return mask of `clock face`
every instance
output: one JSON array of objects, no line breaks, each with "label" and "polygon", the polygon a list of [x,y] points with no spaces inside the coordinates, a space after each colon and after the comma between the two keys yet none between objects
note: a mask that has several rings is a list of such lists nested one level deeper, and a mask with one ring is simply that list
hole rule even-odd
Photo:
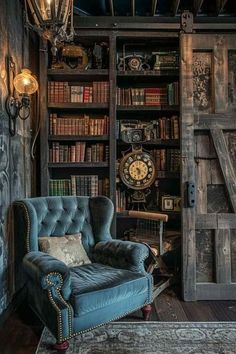
[{"label": "clock face", "polygon": [[138,190],[140,189],[144,189],[150,186],[154,182],[156,174],[155,173],[155,166],[152,157],[148,153],[141,151],[136,152],[132,152],[124,156],[120,164],[120,175],[122,180],[124,184],[130,188]]}]

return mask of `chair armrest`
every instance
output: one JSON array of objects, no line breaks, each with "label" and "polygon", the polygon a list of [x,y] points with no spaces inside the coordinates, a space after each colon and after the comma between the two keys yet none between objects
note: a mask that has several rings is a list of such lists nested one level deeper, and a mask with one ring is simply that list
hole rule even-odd
[{"label": "chair armrest", "polygon": [[140,211],[130,210],[126,210],[128,211],[121,212],[124,214],[134,218],[144,219],[156,221],[162,221],[167,222],[168,220],[168,215],[163,213],[152,212]]},{"label": "chair armrest", "polygon": [[65,300],[68,300],[71,294],[71,284],[70,271],[66,264],[59,260],[45,253],[37,251],[33,251],[26,254],[23,259],[23,267],[26,273],[32,280],[36,282],[38,286],[45,290],[48,289],[48,290],[53,289],[60,290],[62,295]]},{"label": "chair armrest", "polygon": [[143,273],[147,273],[144,266],[144,261],[149,255],[149,250],[147,246],[143,244],[129,241],[115,240],[105,241],[98,242],[95,246],[93,251],[93,255],[94,261],[100,263],[109,265],[116,268],[120,268]]}]

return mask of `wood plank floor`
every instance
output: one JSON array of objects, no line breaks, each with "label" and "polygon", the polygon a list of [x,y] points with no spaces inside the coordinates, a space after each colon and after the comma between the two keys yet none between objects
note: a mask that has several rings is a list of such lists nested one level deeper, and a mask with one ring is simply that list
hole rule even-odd
[{"label": "wood plank floor", "polygon": [[[153,309],[150,320],[155,321],[228,321],[236,321],[236,301],[210,301],[188,302],[183,302],[180,298],[176,289],[167,289],[155,299],[153,305]],[[0,330],[0,354],[34,354],[43,328],[41,324],[25,303],[23,303],[18,309],[4,324]],[[141,311],[138,311],[122,319],[121,321],[142,321]]]}]

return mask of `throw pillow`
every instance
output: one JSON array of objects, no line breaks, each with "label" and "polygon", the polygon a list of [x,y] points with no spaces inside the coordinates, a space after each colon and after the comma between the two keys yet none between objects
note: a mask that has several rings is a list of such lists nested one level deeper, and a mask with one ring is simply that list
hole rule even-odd
[{"label": "throw pillow", "polygon": [[40,251],[47,253],[56,258],[64,262],[67,266],[71,267],[76,266],[80,266],[86,264],[90,264],[91,262],[87,255],[87,254],[82,244],[81,234],[77,234],[73,235],[67,235],[59,237],[54,236],[48,237],[43,237],[45,236],[39,238],[39,247]]}]

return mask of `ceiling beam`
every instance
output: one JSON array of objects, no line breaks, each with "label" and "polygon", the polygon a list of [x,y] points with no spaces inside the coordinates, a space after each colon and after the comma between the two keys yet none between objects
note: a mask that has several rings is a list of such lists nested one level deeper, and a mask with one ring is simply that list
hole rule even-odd
[{"label": "ceiling beam", "polygon": [[155,16],[157,7],[157,0],[152,0],[152,16]]},{"label": "ceiling beam", "polygon": [[109,0],[110,13],[112,15],[110,16],[114,16],[114,5],[113,0]]},{"label": "ceiling beam", "polygon": [[132,16],[135,16],[136,15],[135,10],[135,0],[131,0],[131,10]]},{"label": "ceiling beam", "polygon": [[216,3],[217,11],[217,15],[218,15],[223,11],[225,6],[228,1],[229,0],[217,0]]},{"label": "ceiling beam", "polygon": [[176,14],[177,14],[180,2],[180,0],[173,0],[173,4],[172,7],[173,11],[173,15],[176,16]]},{"label": "ceiling beam", "polygon": [[198,16],[197,15],[200,10],[204,0],[194,0],[194,10],[193,12],[194,16]]}]

